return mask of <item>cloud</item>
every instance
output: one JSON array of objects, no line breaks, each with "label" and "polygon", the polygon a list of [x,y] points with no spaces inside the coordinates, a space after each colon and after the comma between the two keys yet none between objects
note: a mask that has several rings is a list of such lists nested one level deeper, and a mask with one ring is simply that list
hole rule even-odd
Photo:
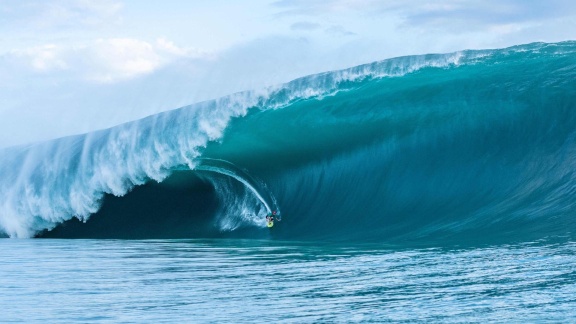
[{"label": "cloud", "polygon": [[326,29],[325,32],[329,34],[343,36],[353,36],[357,34],[344,28],[343,26],[339,25],[334,25],[336,26],[332,26]]},{"label": "cloud", "polygon": [[551,0],[547,1],[519,0],[480,1],[470,0],[448,0],[433,2],[426,0],[393,0],[389,1],[367,0],[281,0],[273,3],[275,7],[281,9],[279,15],[292,15],[317,16],[348,12],[374,16],[384,16],[388,15],[397,16],[403,21],[403,28],[431,28],[455,31],[467,31],[472,29],[491,28],[501,26],[514,29],[521,25],[529,25],[549,20],[576,15],[576,2],[564,0]]},{"label": "cloud", "polygon": [[141,40],[128,38],[111,38],[109,39],[97,39],[81,45],[57,45],[51,44],[32,47],[21,50],[12,50],[1,56],[0,67],[4,65],[3,70],[9,69],[11,65],[35,74],[63,73],[66,77],[87,81],[109,83],[128,79],[149,73],[175,60],[185,57],[190,58],[209,57],[210,53],[197,50],[178,47],[171,41],[161,38],[152,43]]},{"label": "cloud", "polygon": [[118,0],[54,0],[50,1],[36,0],[7,0],[0,3],[0,11],[5,18],[0,20],[0,27],[6,28],[45,29],[53,29],[63,27],[72,27],[76,28],[84,26],[90,26],[106,24],[119,19],[119,14],[123,6]]},{"label": "cloud", "polygon": [[358,10],[369,9],[372,7],[378,6],[381,1],[373,0],[281,0],[273,3],[273,6],[281,9],[280,15],[303,15],[307,16],[323,14],[328,14],[334,12],[344,12],[352,10]]},{"label": "cloud", "polygon": [[157,68],[162,64],[163,58],[153,45],[147,42],[135,39],[117,38],[112,39],[100,39],[90,46],[75,51],[75,58],[78,59],[78,70],[84,70],[85,78],[100,82],[113,82],[118,80],[131,78],[139,75],[151,72]]},{"label": "cloud", "polygon": [[301,22],[297,22],[291,25],[290,28],[291,30],[298,31],[312,31],[317,29],[320,28],[320,25],[321,24],[303,21]]},{"label": "cloud", "polygon": [[57,46],[53,44],[44,45],[33,47],[22,50],[14,50],[4,55],[5,63],[12,64],[16,64],[20,66],[26,67],[30,70],[38,72],[48,72],[56,70],[62,70],[67,68],[67,65],[61,56],[61,49]]},{"label": "cloud", "polygon": [[512,0],[490,1],[484,2],[451,0],[440,3],[427,4],[423,3],[417,6],[399,6],[395,8],[403,18],[404,22],[403,27],[407,28],[416,27],[431,28],[456,32],[489,29],[502,32],[518,30],[551,19],[555,19],[576,14],[576,4],[570,1],[551,0],[545,2]]}]

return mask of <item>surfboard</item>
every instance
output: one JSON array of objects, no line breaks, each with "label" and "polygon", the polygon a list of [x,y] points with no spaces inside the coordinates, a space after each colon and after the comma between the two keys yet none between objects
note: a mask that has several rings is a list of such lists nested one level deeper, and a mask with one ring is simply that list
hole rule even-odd
[{"label": "surfboard", "polygon": [[269,228],[273,227],[274,223],[274,221],[267,221],[267,227]]}]

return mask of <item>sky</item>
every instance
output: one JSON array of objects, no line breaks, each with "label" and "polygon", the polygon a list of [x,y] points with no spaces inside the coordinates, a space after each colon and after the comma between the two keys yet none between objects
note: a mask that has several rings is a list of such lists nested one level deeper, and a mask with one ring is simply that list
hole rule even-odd
[{"label": "sky", "polygon": [[441,0],[435,1],[413,0],[213,0],[209,1],[191,0],[140,1],[135,0],[1,0],[0,5],[0,148],[46,140],[105,128],[167,110],[245,90],[257,89],[286,82],[301,76],[344,68],[398,56],[431,53],[442,53],[468,49],[499,48],[538,41],[553,42],[576,39],[576,2],[572,0],[535,1],[531,0]]}]

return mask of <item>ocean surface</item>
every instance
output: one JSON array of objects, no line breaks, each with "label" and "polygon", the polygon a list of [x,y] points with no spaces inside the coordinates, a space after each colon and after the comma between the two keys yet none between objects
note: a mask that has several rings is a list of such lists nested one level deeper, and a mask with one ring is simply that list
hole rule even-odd
[{"label": "ocean surface", "polygon": [[[400,57],[341,70],[303,77],[282,85],[238,93],[176,109],[103,130],[20,146],[0,149],[0,238],[0,322],[372,322],[389,321],[456,322],[567,322],[576,317],[576,41],[557,43],[535,43],[507,48]],[[278,213],[273,228],[266,228],[265,215],[273,210]]]},{"label": "ocean surface", "polygon": [[59,323],[68,322],[160,323],[235,322],[287,322],[296,323],[329,322],[507,322],[572,322],[576,316],[576,244],[572,242],[538,242],[477,248],[396,248],[377,245],[332,245],[315,242],[286,242],[266,240],[225,239],[195,240],[6,240],[0,241],[0,256],[2,260],[0,283],[1,322]]}]

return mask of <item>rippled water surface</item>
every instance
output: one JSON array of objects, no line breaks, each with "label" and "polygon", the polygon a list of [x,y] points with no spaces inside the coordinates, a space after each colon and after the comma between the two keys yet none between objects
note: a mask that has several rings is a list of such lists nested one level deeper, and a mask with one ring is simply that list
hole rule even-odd
[{"label": "rippled water surface", "polygon": [[529,244],[486,247],[442,249],[434,248],[411,249],[368,245],[350,246],[307,243],[289,243],[251,240],[22,240],[0,239],[0,322],[170,322],[331,322],[406,321],[479,322],[564,321],[576,318],[576,244],[571,242],[555,243],[538,242]]}]

